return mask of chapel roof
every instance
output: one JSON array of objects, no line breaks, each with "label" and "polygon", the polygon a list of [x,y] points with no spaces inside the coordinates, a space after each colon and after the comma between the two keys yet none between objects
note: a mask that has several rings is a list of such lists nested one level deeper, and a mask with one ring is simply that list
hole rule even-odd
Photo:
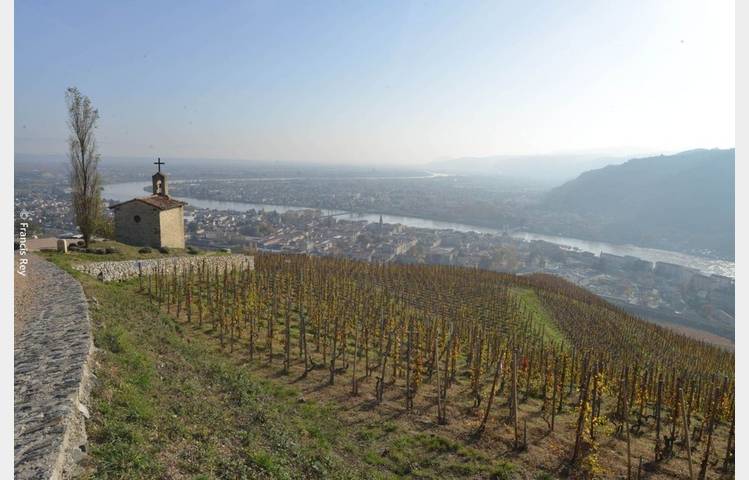
[{"label": "chapel roof", "polygon": [[142,202],[160,210],[168,210],[182,206],[187,205],[187,202],[180,201],[164,195],[151,195],[149,196],[136,198],[110,206],[109,208],[112,209],[134,201]]}]

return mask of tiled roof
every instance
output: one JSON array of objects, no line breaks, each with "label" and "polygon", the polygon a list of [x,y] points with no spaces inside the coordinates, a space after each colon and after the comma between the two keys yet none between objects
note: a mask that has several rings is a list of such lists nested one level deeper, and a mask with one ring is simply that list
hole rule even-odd
[{"label": "tiled roof", "polygon": [[150,195],[152,196],[136,198],[131,200],[110,206],[110,209],[135,201],[139,201],[147,204],[160,210],[167,210],[187,205],[187,203],[166,196],[158,195]]}]

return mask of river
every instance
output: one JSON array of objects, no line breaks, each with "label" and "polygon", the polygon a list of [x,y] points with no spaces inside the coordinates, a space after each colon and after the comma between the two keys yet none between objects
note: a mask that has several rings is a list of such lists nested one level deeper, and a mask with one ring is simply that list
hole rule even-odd
[{"label": "river", "polygon": [[[615,244],[564,237],[538,234],[526,232],[509,232],[508,234],[516,238],[528,241],[541,240],[567,247],[593,253],[598,256],[601,252],[617,255],[629,255],[653,262],[668,262],[694,268],[708,274],[719,274],[735,278],[735,262],[713,259],[677,252],[642,247],[626,244]],[[505,231],[490,228],[404,216],[382,214],[383,223],[402,224],[406,226],[439,230],[446,229],[466,232],[471,231],[501,235]],[[276,211],[282,213],[291,210],[299,210],[306,207],[211,200],[179,197],[193,207],[220,210],[230,210],[242,212],[252,210]],[[145,195],[144,188],[150,185],[140,182],[125,182],[105,185],[102,194],[106,200],[123,201]],[[323,210],[324,214],[337,214],[337,218],[349,220],[365,220],[369,222],[379,222],[380,214],[365,214],[336,210]]]}]

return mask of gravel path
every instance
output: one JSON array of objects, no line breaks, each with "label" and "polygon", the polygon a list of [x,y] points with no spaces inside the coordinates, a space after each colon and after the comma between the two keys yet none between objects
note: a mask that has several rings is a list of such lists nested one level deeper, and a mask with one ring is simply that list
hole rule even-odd
[{"label": "gravel path", "polygon": [[80,284],[71,276],[54,265],[34,255],[28,255],[27,277],[17,284],[16,294],[23,295],[17,304],[22,324],[15,337],[14,428],[14,459],[16,479],[70,478],[75,465],[83,455],[80,445],[85,444],[84,418],[88,413],[85,406],[89,388],[88,360],[93,347],[87,302]]},{"label": "gravel path", "polygon": [[[30,298],[28,294],[29,286],[28,276],[24,276],[14,273],[14,344],[21,331],[26,319],[29,308]],[[14,272],[18,271],[20,257],[16,251],[14,258]]]}]

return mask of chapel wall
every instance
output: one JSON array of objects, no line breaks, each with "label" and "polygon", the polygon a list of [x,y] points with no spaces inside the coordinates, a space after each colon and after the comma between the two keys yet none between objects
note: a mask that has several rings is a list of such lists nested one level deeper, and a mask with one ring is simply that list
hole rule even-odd
[{"label": "chapel wall", "polygon": [[165,246],[171,248],[177,248],[181,249],[185,248],[184,210],[182,206],[174,208],[161,212],[160,220],[161,236],[161,246]]},{"label": "chapel wall", "polygon": [[[119,241],[126,244],[137,246],[148,246],[156,248],[161,247],[160,238],[161,224],[159,216],[159,210],[155,208],[138,201],[127,203],[115,208],[115,238]],[[140,217],[140,221],[136,223],[135,218],[136,215]]]}]

